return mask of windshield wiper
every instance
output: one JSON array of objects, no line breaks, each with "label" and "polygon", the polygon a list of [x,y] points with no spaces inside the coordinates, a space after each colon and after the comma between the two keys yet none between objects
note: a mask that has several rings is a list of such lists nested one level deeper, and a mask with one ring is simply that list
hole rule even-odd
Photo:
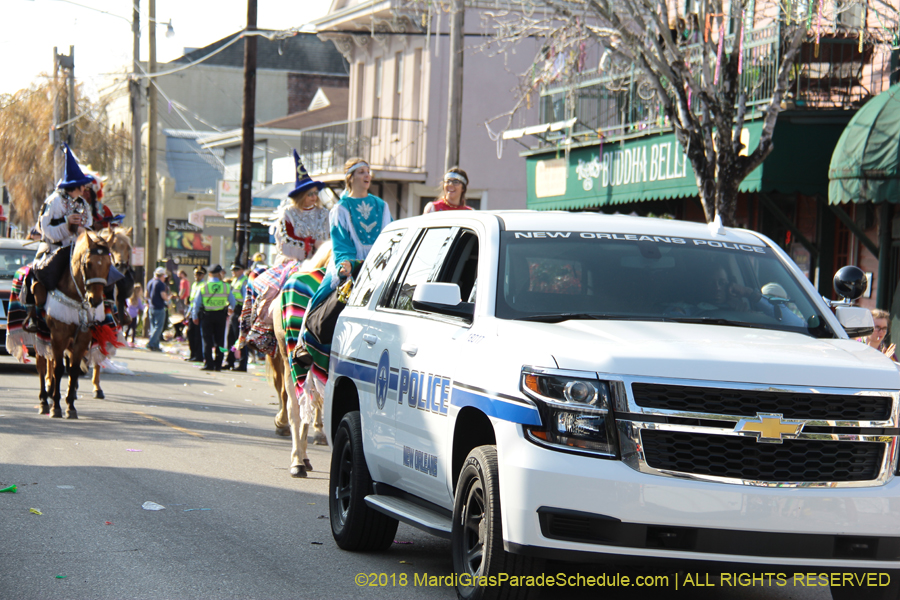
[{"label": "windshield wiper", "polygon": [[707,324],[731,326],[753,328],[771,328],[757,323],[751,323],[720,318],[704,317],[670,317],[665,320],[675,322],[697,324]]},{"label": "windshield wiper", "polygon": [[532,315],[517,318],[517,320],[551,323],[557,323],[569,320],[621,320],[625,321],[646,320],[664,320],[664,319],[653,317],[643,317],[624,315],[600,313],[555,313]]}]

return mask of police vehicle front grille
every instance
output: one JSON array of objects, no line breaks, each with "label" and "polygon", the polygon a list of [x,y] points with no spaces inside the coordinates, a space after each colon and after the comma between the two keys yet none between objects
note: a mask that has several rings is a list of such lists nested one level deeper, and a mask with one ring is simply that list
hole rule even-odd
[{"label": "police vehicle front grille", "polygon": [[751,437],[721,435],[663,430],[645,429],[641,431],[641,440],[646,462],[651,468],[694,475],[713,476],[763,482],[849,482],[874,480],[878,477],[883,458],[884,444],[878,443],[790,439],[780,444],[762,443]]},{"label": "police vehicle front grille", "polygon": [[884,421],[889,419],[892,407],[892,398],[882,396],[857,396],[805,393],[710,388],[634,382],[631,387],[636,405],[646,408],[698,413],[754,417],[759,413],[779,413],[786,419],[803,419],[829,421]]}]

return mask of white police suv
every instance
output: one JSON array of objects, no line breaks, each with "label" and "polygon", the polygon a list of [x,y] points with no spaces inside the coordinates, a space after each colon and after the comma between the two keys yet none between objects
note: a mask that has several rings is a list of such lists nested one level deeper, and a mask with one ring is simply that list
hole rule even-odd
[{"label": "white police suv", "polygon": [[[335,330],[325,402],[325,424],[333,449],[330,482],[331,526],[339,547],[350,550],[387,549],[400,520],[451,540],[457,592],[464,599],[525,592],[493,583],[533,573],[540,559],[646,562],[649,558],[749,564],[747,571],[773,565],[786,572],[867,572],[900,570],[900,480],[897,476],[900,373],[886,356],[851,338],[872,331],[869,312],[845,303],[834,313],[781,248],[757,233],[685,222],[584,213],[465,211],[397,220],[381,234],[367,259]],[[898,598],[895,584],[858,588],[840,577],[828,581],[835,596]],[[865,288],[856,280],[841,283],[854,298]]]}]

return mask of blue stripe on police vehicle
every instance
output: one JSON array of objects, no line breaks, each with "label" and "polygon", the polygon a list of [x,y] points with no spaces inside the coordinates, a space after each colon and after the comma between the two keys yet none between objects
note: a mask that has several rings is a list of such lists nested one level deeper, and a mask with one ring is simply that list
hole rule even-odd
[{"label": "blue stripe on police vehicle", "polygon": [[508,400],[480,393],[471,387],[455,381],[450,401],[453,406],[460,407],[471,406],[479,409],[487,415],[506,421],[528,425],[541,426],[540,414],[534,405],[507,395]]},{"label": "blue stripe on police vehicle", "polygon": [[[536,408],[526,400],[490,392],[452,380],[448,377],[403,368],[398,375],[390,366],[389,350],[384,349],[377,364],[350,359],[339,355],[333,355],[334,371],[358,381],[375,385],[376,401],[379,411],[384,409],[389,391],[397,390],[397,402],[411,409],[430,412],[447,417],[450,404],[458,408],[469,406],[477,408],[487,415],[501,420],[528,425],[541,425],[540,416]],[[402,418],[402,413],[398,413],[398,418]]]}]

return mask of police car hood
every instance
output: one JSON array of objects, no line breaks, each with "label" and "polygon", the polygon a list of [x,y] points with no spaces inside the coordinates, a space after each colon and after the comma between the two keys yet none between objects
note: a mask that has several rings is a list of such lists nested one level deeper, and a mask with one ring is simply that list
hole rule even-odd
[{"label": "police car hood", "polygon": [[783,331],[725,326],[661,322],[572,320],[556,324],[504,321],[498,332],[501,340],[512,348],[540,347],[552,354],[559,368],[625,375],[770,384],[900,390],[900,374],[892,362],[880,353],[857,341],[845,339],[817,339],[801,334]]}]

